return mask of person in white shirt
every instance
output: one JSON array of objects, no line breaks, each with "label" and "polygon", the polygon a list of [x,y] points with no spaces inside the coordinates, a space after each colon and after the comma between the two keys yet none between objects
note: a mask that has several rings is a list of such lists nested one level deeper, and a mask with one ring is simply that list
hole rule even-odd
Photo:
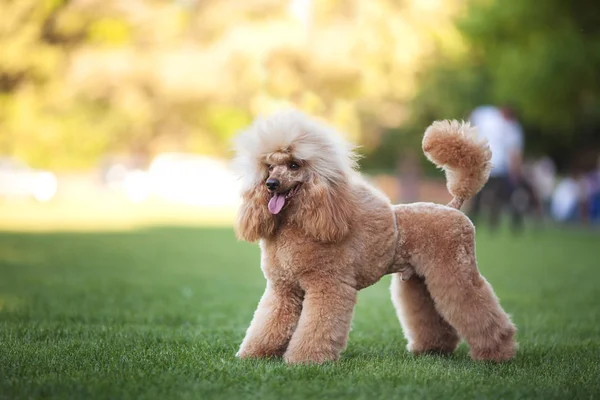
[{"label": "person in white shirt", "polygon": [[471,219],[475,221],[479,216],[483,202],[487,202],[490,207],[490,224],[492,228],[497,228],[503,208],[509,206],[512,214],[513,228],[520,228],[522,224],[522,212],[511,206],[511,196],[513,192],[522,182],[522,156],[524,143],[522,127],[517,120],[514,111],[508,107],[499,108],[492,106],[480,106],[473,111],[470,118],[472,125],[477,127],[480,135],[488,140],[492,153],[491,161],[492,165],[489,181],[473,200],[470,212]]}]

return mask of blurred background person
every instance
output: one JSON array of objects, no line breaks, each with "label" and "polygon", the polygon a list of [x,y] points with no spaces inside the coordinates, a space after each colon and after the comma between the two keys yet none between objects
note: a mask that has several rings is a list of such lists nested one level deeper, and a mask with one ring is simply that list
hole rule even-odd
[{"label": "blurred background person", "polygon": [[548,156],[544,156],[530,163],[525,171],[525,177],[531,184],[534,192],[539,203],[539,215],[544,219],[550,216],[550,207],[552,195],[556,182],[556,166],[552,159]]},{"label": "blurred background person", "polygon": [[589,173],[588,177],[590,198],[589,199],[589,211],[591,222],[596,223],[600,223],[600,156],[598,159],[597,167]]},{"label": "blurred background person", "polygon": [[489,180],[480,193],[473,198],[470,214],[473,221],[477,220],[483,207],[487,207],[489,211],[489,222],[492,229],[497,229],[503,211],[506,207],[510,210],[513,229],[520,229],[522,225],[524,208],[522,204],[524,200],[518,198],[519,190],[531,192],[525,183],[522,170],[524,141],[522,128],[511,108],[507,106],[500,108],[492,106],[482,106],[475,109],[471,114],[470,121],[478,129],[480,136],[488,140],[492,154],[491,161],[492,167]]},{"label": "blurred background person", "polygon": [[585,222],[587,218],[586,207],[587,190],[585,181],[581,172],[573,172],[568,175],[559,181],[552,195],[550,210],[551,215],[554,220],[561,223],[568,223]]},{"label": "blurred background person", "polygon": [[588,172],[584,172],[580,170],[576,170],[559,181],[552,195],[550,206],[551,215],[554,220],[561,223],[592,225],[600,222],[600,169],[596,168]]}]

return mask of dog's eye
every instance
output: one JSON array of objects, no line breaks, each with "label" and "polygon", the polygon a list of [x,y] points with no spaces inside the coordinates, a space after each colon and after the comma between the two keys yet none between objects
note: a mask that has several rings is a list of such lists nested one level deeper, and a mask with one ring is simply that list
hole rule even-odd
[{"label": "dog's eye", "polygon": [[268,170],[271,171],[273,170],[274,166],[272,165],[268,165]]},{"label": "dog's eye", "polygon": [[290,169],[293,170],[297,170],[301,167],[300,166],[297,162],[292,161],[289,166]]}]

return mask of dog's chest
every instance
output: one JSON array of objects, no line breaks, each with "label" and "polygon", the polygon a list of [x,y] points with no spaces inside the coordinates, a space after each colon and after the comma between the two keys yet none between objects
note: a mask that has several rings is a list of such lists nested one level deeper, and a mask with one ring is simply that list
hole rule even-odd
[{"label": "dog's chest", "polygon": [[297,280],[299,276],[306,274],[318,269],[322,271],[326,267],[332,256],[330,251],[327,251],[326,244],[316,242],[299,236],[297,232],[293,232],[286,230],[280,230],[274,238],[265,241],[261,243],[262,256],[262,268],[268,279],[291,281]]}]

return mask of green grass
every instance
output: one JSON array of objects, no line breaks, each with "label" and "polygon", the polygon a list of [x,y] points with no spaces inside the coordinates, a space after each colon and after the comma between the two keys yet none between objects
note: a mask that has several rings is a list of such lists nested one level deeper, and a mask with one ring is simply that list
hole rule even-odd
[{"label": "green grass", "polygon": [[240,361],[234,357],[264,286],[257,247],[236,242],[229,228],[155,228],[128,232],[106,233],[0,233],[0,398],[99,398],[122,399],[211,398],[234,399],[354,398],[373,399],[404,398],[530,398],[600,398],[600,237],[590,232],[549,230],[512,237],[506,233],[495,236],[486,231],[478,232],[478,254],[482,273],[489,279],[519,329],[520,350],[515,360],[501,365],[471,361],[463,344],[454,355],[413,357],[405,349],[406,344],[389,298],[389,276],[360,294],[348,347],[339,362],[318,366],[288,366],[280,361]]}]

